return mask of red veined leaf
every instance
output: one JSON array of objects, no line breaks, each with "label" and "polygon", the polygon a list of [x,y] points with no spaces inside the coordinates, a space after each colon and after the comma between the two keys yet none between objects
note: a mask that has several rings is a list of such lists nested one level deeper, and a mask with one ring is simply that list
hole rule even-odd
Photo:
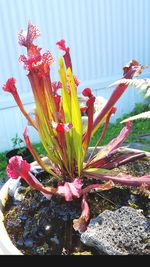
[{"label": "red veined leaf", "polygon": [[91,161],[89,164],[91,166],[95,167],[94,163],[98,163],[99,160],[107,156],[118,148],[120,144],[122,144],[125,139],[126,139],[129,134],[131,130],[132,124],[131,122],[128,122],[125,127],[121,130],[120,134],[106,145],[102,147],[98,153],[96,155]]},{"label": "red veined leaf", "polygon": [[87,228],[87,224],[90,217],[90,211],[89,206],[86,199],[86,195],[83,195],[81,206],[82,211],[81,215],[78,219],[74,219],[73,222],[73,227],[75,230],[81,232],[79,233],[83,233]]},{"label": "red veined leaf", "polygon": [[49,168],[42,160],[38,155],[31,144],[29,137],[27,133],[27,129],[26,127],[23,133],[23,134],[27,147],[31,153],[34,157],[41,167],[54,176],[58,178],[58,175]]},{"label": "red veined leaf", "polygon": [[88,166],[88,164],[92,158],[93,155],[97,147],[100,143],[104,136],[108,127],[111,115],[115,113],[116,112],[116,108],[113,107],[110,112],[109,112],[104,125],[102,133],[93,150],[88,160],[87,164]]},{"label": "red veined leaf", "polygon": [[30,125],[31,124],[36,130],[37,128],[37,127],[35,123],[31,118],[24,108],[24,107],[20,98],[18,94],[17,89],[15,83],[16,85],[16,80],[13,78],[9,78],[6,83],[7,84],[3,85],[3,90],[7,92],[10,92],[13,96],[18,106],[25,117],[27,119]]},{"label": "red veined leaf", "polygon": [[94,190],[98,191],[102,191],[111,189],[114,185],[115,184],[111,181],[109,181],[103,184],[92,184],[86,187],[82,190],[82,193],[83,195]]},{"label": "red veined leaf", "polygon": [[[106,118],[107,115],[111,108],[115,105],[118,100],[122,95],[125,91],[127,89],[128,85],[124,84],[119,84],[115,89],[110,97],[108,101],[104,107],[94,121],[93,126],[92,135],[93,135],[100,125],[102,123],[103,123]],[[124,70],[124,76],[122,77],[127,79],[132,78],[135,73],[140,72],[143,68],[144,67],[140,66],[138,62],[134,60],[132,62],[131,60],[125,72]]]},{"label": "red veined leaf", "polygon": [[111,176],[103,174],[98,174],[88,172],[88,174],[84,173],[88,179],[95,179],[107,181],[111,181],[116,184],[122,184],[124,185],[137,187],[142,185],[143,183],[148,188],[150,188],[150,175],[140,176],[142,177],[136,177],[124,174],[120,174],[117,176]]}]

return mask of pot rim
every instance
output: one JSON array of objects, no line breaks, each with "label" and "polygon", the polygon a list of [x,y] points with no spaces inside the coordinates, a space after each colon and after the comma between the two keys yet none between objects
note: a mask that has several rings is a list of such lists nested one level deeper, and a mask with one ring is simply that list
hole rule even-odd
[{"label": "pot rim", "polygon": [[[3,186],[0,190],[0,235],[1,233],[0,240],[0,255],[24,255],[20,250],[16,248],[14,244],[12,242],[5,227],[4,223],[4,219],[3,210],[6,204],[8,198],[8,194],[9,186],[11,182],[11,179],[9,179]],[[150,157],[150,152],[148,152],[141,150],[130,148],[125,148],[126,151],[133,152],[144,152],[147,157]],[[32,168],[33,167],[38,166],[38,163],[35,161],[31,163]],[[48,159],[47,157],[43,157],[42,160],[46,162]],[[91,150],[95,147],[89,147],[89,150]],[[100,148],[99,146],[98,148]]]},{"label": "pot rim", "polygon": [[0,191],[0,231],[1,235],[0,240],[0,255],[23,255],[20,250],[17,249],[12,242],[5,227],[4,222],[3,208],[5,207],[6,202],[8,198],[8,191],[11,180],[10,178],[3,186]]}]

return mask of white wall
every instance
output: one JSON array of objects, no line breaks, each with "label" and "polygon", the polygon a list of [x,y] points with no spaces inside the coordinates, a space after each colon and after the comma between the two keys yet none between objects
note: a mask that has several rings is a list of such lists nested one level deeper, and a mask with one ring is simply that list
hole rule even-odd
[{"label": "white wall", "polygon": [[[112,88],[106,88],[108,84],[118,79],[122,76],[122,66],[127,63],[130,59],[134,58],[145,65],[150,65],[149,45],[150,41],[150,36],[149,32],[150,20],[149,12],[150,8],[150,0],[0,0],[0,87],[4,84],[7,79],[12,76],[16,78],[18,90],[28,111],[33,105],[33,100],[30,87],[25,72],[18,62],[19,55],[25,52],[18,44],[16,35],[21,29],[26,27],[29,19],[41,29],[41,36],[37,42],[39,46],[50,50],[56,59],[51,71],[53,81],[58,79],[57,68],[57,58],[60,53],[54,44],[60,39],[64,38],[71,50],[74,72],[82,82],[80,88],[90,87],[94,90],[96,95],[100,94],[107,98],[112,93]],[[15,104],[10,95],[0,90],[0,151],[11,148],[12,144],[11,139],[17,132],[21,137],[22,130],[26,123]],[[136,102],[142,101],[142,95],[138,94],[136,89],[129,88],[117,104],[118,110],[116,116],[118,117],[124,113],[129,112],[134,106]],[[30,126],[31,130],[31,141],[34,142],[38,141],[38,137]],[[149,76],[148,68],[144,75]]]}]

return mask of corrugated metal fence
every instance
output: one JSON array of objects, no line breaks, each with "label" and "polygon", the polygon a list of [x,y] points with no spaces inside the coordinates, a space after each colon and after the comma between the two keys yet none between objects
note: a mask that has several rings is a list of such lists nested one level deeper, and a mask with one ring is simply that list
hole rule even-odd
[{"label": "corrugated metal fence", "polygon": [[[104,95],[107,99],[113,90],[106,88],[107,85],[116,80],[122,76],[122,66],[127,63],[130,59],[134,58],[145,65],[150,65],[149,45],[150,37],[150,15],[149,17],[150,4],[150,0],[0,0],[0,86],[11,76],[16,77],[18,90],[27,110],[33,106],[33,100],[30,87],[25,72],[18,62],[19,55],[24,53],[23,49],[17,44],[17,34],[22,28],[26,29],[29,19],[41,29],[41,37],[36,43],[45,50],[50,50],[56,59],[56,61],[52,69],[52,77],[53,81],[58,79],[57,69],[57,59],[60,52],[56,49],[55,42],[63,38],[71,49],[74,72],[82,82],[80,89],[86,86],[90,87],[94,90],[96,95]],[[22,137],[22,130],[26,123],[15,104],[12,97],[0,90],[0,152],[12,147],[11,139],[17,133]],[[134,107],[135,103],[141,101],[142,97],[135,89],[131,88],[124,95],[118,103],[118,110],[117,117],[129,111]],[[31,131],[31,142],[38,142],[38,137],[32,128]],[[149,69],[144,75],[149,76]]]}]

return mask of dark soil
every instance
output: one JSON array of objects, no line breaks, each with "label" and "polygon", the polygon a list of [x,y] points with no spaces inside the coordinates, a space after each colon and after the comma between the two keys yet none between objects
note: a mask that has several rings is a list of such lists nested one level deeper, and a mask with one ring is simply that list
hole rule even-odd
[{"label": "dark soil", "polygon": [[[65,202],[62,197],[52,197],[49,202],[41,193],[23,185],[20,189],[20,194],[23,194],[25,197],[23,201],[15,201],[10,197],[5,210],[5,225],[12,241],[17,248],[21,250],[23,254],[36,255],[95,255],[99,253],[90,247],[86,247],[80,240],[80,234],[72,228],[72,220],[79,217],[81,213],[80,199],[76,199],[71,202]],[[91,218],[96,216],[103,211],[107,209],[114,210],[122,206],[130,206],[136,209],[142,209],[145,216],[150,218],[150,210],[149,191],[147,190],[125,187],[116,185],[116,187],[108,191],[98,192],[94,191],[88,195],[88,202],[90,206]],[[138,176],[150,174],[150,162],[145,158],[142,160],[138,160],[124,165],[116,169],[118,172],[122,172]],[[39,181],[44,176],[43,183],[48,185],[52,184],[56,187],[56,180],[43,172],[38,175]],[[93,180],[90,183],[98,182]]]}]

